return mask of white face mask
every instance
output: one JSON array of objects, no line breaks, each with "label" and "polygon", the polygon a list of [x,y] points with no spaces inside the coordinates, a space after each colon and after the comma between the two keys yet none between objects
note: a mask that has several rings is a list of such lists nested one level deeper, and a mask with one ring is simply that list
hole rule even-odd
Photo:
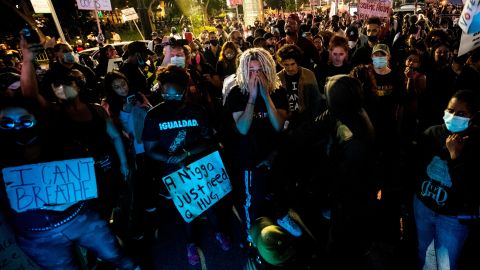
[{"label": "white face mask", "polygon": [[185,66],[185,57],[179,56],[174,56],[172,57],[171,58],[171,64],[172,64],[179,67],[184,68]]},{"label": "white face mask", "polygon": [[348,45],[350,49],[354,48],[356,46],[357,42],[358,41],[348,41]]},{"label": "white face mask", "polygon": [[78,96],[78,92],[73,86],[63,85],[56,87],[52,84],[52,88],[56,97],[61,100],[73,100]]},{"label": "white face mask", "polygon": [[447,129],[451,132],[456,133],[461,132],[467,129],[469,125],[470,120],[471,119],[466,117],[456,116],[446,111],[445,111],[443,119]]}]

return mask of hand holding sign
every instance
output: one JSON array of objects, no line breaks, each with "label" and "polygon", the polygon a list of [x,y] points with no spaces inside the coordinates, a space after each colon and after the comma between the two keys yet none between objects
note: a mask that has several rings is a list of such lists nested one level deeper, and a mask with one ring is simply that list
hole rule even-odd
[{"label": "hand holding sign", "polygon": [[162,179],[168,190],[178,210],[186,222],[190,222],[217,202],[232,190],[230,181],[218,151],[216,151],[190,164],[186,167],[176,171],[166,176]]},{"label": "hand holding sign", "polygon": [[22,212],[33,209],[64,210],[76,202],[92,199],[97,197],[97,189],[93,158],[84,158],[80,159],[68,160],[26,165],[15,167],[3,168],[2,173],[11,207],[17,212]]}]

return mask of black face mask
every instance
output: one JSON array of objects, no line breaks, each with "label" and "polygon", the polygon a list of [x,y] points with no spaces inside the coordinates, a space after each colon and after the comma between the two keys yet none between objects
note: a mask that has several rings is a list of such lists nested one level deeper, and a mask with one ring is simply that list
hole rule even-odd
[{"label": "black face mask", "polygon": [[378,41],[378,37],[376,36],[368,36],[368,41],[369,41],[373,43]]},{"label": "black face mask", "polygon": [[219,43],[219,41],[217,40],[210,40],[210,44],[213,46],[217,46]]},{"label": "black face mask", "polygon": [[39,131],[37,127],[33,127],[29,128],[15,129],[7,131],[6,130],[6,134],[11,140],[13,142],[20,145],[27,145],[31,144],[37,139],[39,135]]},{"label": "black face mask", "polygon": [[165,102],[164,103],[168,105],[168,107],[173,108],[180,108],[184,103],[184,101],[182,100],[171,100],[167,99],[163,101]]}]

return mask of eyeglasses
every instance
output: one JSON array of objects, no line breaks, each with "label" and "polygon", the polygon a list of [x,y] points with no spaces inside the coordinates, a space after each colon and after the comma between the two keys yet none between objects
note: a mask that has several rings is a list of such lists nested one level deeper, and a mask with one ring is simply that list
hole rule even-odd
[{"label": "eyeglasses", "polygon": [[5,117],[1,119],[0,120],[0,129],[9,130],[16,128],[17,129],[31,128],[32,127],[36,124],[36,120],[31,116],[24,116],[19,120],[21,121],[14,121],[13,119]]},{"label": "eyeglasses", "polygon": [[249,69],[249,72],[254,73],[258,73],[263,72],[263,69]]}]

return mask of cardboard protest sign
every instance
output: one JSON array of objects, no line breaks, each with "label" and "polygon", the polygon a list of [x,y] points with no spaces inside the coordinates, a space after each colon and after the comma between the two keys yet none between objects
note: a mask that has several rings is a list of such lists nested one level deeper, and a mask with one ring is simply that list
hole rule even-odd
[{"label": "cardboard protest sign", "polygon": [[475,33],[480,32],[480,0],[467,0],[465,3],[464,7],[458,22],[459,27],[461,28],[464,33],[471,34]]},{"label": "cardboard protest sign", "polygon": [[18,212],[23,212],[27,210],[34,209],[64,210],[73,204],[80,201],[97,198],[97,189],[93,158],[76,159],[35,164],[4,168],[2,172],[11,208]]},{"label": "cardboard protest sign", "polygon": [[120,56],[119,58],[109,59],[109,61],[107,67],[107,72],[110,72],[114,70],[119,70],[122,62],[123,62],[123,60]]},{"label": "cardboard protest sign", "polygon": [[359,0],[359,2],[357,8],[357,12],[359,19],[362,19],[367,20],[368,18],[376,16],[377,17],[385,19],[388,21],[389,19],[392,6],[392,1],[390,0]]},{"label": "cardboard protest sign", "polygon": [[458,56],[461,56],[479,47],[480,47],[480,32],[478,32],[474,34],[470,34],[462,33],[458,54]]},{"label": "cardboard protest sign", "polygon": [[111,11],[112,9],[111,3],[110,0],[77,0],[77,6],[79,10],[106,10]]},{"label": "cardboard protest sign", "polygon": [[178,211],[186,222],[190,222],[217,202],[232,190],[232,188],[229,177],[226,171],[218,151],[216,151],[190,164],[185,168],[180,169],[166,176],[162,179],[169,192]]},{"label": "cardboard protest sign", "polygon": [[133,7],[132,8],[128,8],[121,10],[122,16],[124,22],[128,21],[135,20],[139,19],[138,15]]},{"label": "cardboard protest sign", "polygon": [[40,266],[39,268],[28,256],[27,257],[17,244],[14,234],[10,227],[6,222],[6,220],[0,211],[0,269],[15,269],[22,270],[20,269],[31,270],[41,270]]}]

